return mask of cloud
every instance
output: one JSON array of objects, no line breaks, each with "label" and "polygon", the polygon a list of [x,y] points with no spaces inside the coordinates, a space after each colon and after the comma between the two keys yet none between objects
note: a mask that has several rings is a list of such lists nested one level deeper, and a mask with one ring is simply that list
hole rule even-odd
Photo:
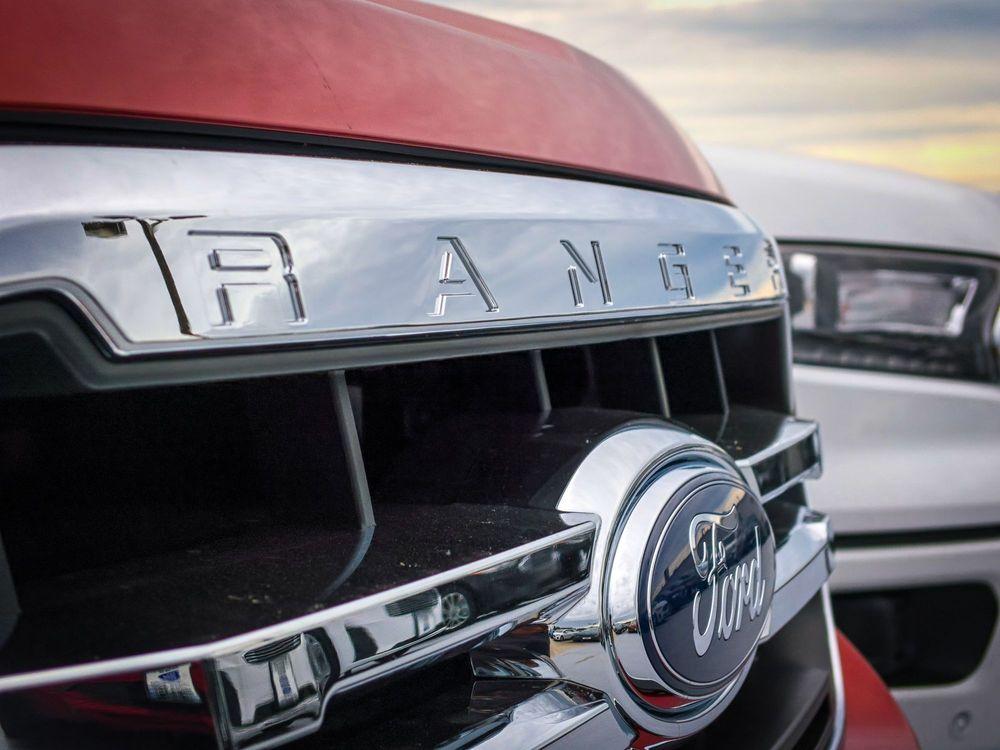
[{"label": "cloud", "polygon": [[725,8],[693,4],[682,11],[672,13],[671,22],[684,31],[736,37],[769,46],[804,48],[809,50],[826,49],[884,50],[908,48],[918,42],[942,52],[942,42],[951,39],[962,40],[962,47],[952,52],[967,53],[970,42],[992,48],[997,47],[997,32],[1000,27],[1000,3],[983,0],[833,0],[772,0],[768,2],[748,2]]},{"label": "cloud", "polygon": [[945,179],[955,179],[956,175],[961,175],[964,182],[993,190],[1000,190],[1000,134],[996,130],[986,133],[964,133],[941,135],[935,134],[888,140],[862,138],[815,145],[795,150],[812,155],[896,168],[900,167],[929,176]]},{"label": "cloud", "polygon": [[[974,164],[993,153],[983,144],[1000,140],[1000,1],[987,0],[622,0],[452,0],[446,4],[553,35],[599,57],[627,74],[698,141],[727,145],[741,145],[842,155],[883,163],[877,156],[880,143],[895,166],[932,169],[933,173],[987,187],[1000,187],[989,169]],[[940,157],[949,142],[970,144],[960,157]]]}]

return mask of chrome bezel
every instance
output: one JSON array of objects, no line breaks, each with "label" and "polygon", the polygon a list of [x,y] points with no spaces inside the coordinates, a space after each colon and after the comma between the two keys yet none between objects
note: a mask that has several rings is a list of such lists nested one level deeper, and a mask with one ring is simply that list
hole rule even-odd
[{"label": "chrome bezel", "polygon": [[[744,676],[764,633],[768,630],[769,606],[760,634],[751,649],[728,674],[713,683],[697,683],[677,673],[654,641],[660,664],[673,676],[674,680],[664,680],[653,661],[642,635],[642,628],[651,624],[640,622],[639,598],[645,597],[647,613],[651,610],[649,585],[640,585],[649,562],[643,555],[649,544],[649,532],[679,492],[694,479],[710,477],[710,482],[691,489],[672,509],[670,518],[655,541],[655,558],[676,515],[695,492],[707,486],[723,483],[740,488],[756,499],[738,472],[714,453],[691,451],[669,457],[637,491],[620,523],[620,530],[613,541],[604,577],[607,590],[609,649],[623,678],[623,683],[646,710],[678,720],[689,720],[709,711]],[[651,691],[669,693],[688,702],[673,708],[664,708],[651,701],[649,695]],[[653,498],[648,497],[654,488],[658,489]]]},{"label": "chrome bezel", "polygon": [[[592,563],[597,582],[580,603],[550,624],[550,636],[561,645],[551,660],[555,667],[568,677],[605,691],[631,720],[648,731],[670,739],[688,736],[707,726],[731,702],[748,673],[753,659],[747,659],[731,680],[715,694],[691,698],[666,685],[652,665],[637,628],[640,560],[614,560],[619,549],[627,555],[628,545],[619,544],[631,518],[635,529],[645,528],[638,555],[646,548],[650,528],[666,503],[640,503],[644,492],[659,479],[669,482],[674,491],[663,494],[668,499],[690,479],[708,473],[721,473],[745,487],[741,473],[728,455],[712,443],[674,424],[654,422],[646,424],[639,423],[603,439],[580,465],[560,499],[559,509],[592,513],[601,517]],[[651,688],[688,702],[671,709],[654,706],[635,686]],[[623,581],[612,583],[612,571],[625,571]],[[592,666],[597,659],[604,665],[599,671]]]}]

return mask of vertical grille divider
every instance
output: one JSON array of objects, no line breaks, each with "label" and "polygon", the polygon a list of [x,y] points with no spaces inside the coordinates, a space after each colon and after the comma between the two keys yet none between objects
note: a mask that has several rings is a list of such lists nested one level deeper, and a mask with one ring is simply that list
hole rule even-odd
[{"label": "vertical grille divider", "polygon": [[330,381],[341,439],[348,469],[352,493],[359,523],[363,529],[375,526],[375,521],[369,485],[367,479],[354,412],[352,407],[344,370],[330,372]]},{"label": "vertical grille divider", "polygon": [[730,411],[729,400],[716,333],[714,329],[710,331],[710,336],[712,355],[717,382],[721,400],[723,420],[727,419]]},{"label": "vertical grille divider", "polygon": [[547,416],[552,410],[551,400],[546,376],[544,364],[540,350],[535,349],[529,352],[530,359],[535,381],[535,385],[538,396],[539,404],[539,408],[543,416]]},{"label": "vertical grille divider", "polygon": [[661,415],[665,418],[669,419],[671,415],[670,412],[669,399],[665,377],[662,366],[658,344],[656,338],[649,338],[648,343],[655,386],[657,393],[657,397],[660,408]]}]

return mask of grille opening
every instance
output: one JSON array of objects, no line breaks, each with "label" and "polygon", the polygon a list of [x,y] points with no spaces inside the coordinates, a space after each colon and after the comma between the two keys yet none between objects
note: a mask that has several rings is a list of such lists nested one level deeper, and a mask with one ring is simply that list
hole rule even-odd
[{"label": "grille opening", "polygon": [[6,553],[16,583],[167,552],[263,529],[299,525],[339,527],[357,524],[329,380],[327,375],[300,376],[47,398],[11,399],[0,403],[0,485],[3,489],[0,522]]},{"label": "grille opening", "polygon": [[[667,415],[669,396],[665,389],[657,339],[644,338],[603,344],[454,359],[358,370],[347,374],[369,484],[376,507],[379,502],[454,502],[515,503],[527,499],[550,477],[527,477],[518,456],[533,432],[550,428],[552,420],[573,431],[574,410],[588,410],[588,429],[595,429],[594,411],[606,413],[609,427],[624,416],[661,417]],[[702,340],[685,340],[670,349],[681,363],[697,357],[688,351]],[[701,381],[677,380],[677,393],[702,390]]]},{"label": "grille opening", "polygon": [[[574,409],[595,409],[655,417],[668,417],[693,426],[711,439],[719,439],[730,422],[730,400],[735,410],[766,409],[779,417],[788,412],[788,388],[778,358],[784,335],[779,322],[608,343],[432,361],[357,370],[346,374],[369,485],[375,502],[510,502],[512,496],[482,487],[485,473],[499,483],[495,464],[512,461],[526,433],[543,427],[551,411],[568,413]],[[511,481],[516,483],[519,466],[510,465]],[[775,359],[775,365],[760,366],[765,358]],[[525,498],[525,491],[515,491],[516,497]],[[517,490],[532,483],[526,479]]]},{"label": "grille opening", "polygon": [[[735,455],[749,451],[750,447],[763,448],[773,440],[785,417],[793,411],[790,382],[782,365],[787,338],[784,322],[776,321],[728,327],[657,339],[671,417],[688,425]],[[802,468],[814,460],[814,456],[804,454],[799,457]],[[785,481],[775,473],[775,487]]]},{"label": "grille opening", "polygon": [[954,683],[969,677],[981,663],[997,626],[998,602],[992,588],[982,582],[952,585],[840,594],[833,598],[837,624],[862,653],[890,687],[913,687]]},{"label": "grille opening", "polygon": [[731,405],[757,408],[782,413],[791,412],[791,390],[787,372],[782,363],[787,362],[789,342],[786,323],[782,319],[760,323],[716,329],[713,334],[717,340],[720,364],[722,369],[727,396]]},{"label": "grille opening", "polygon": [[728,410],[726,384],[723,379],[714,331],[700,331],[669,337],[663,337],[657,340],[660,359],[666,384],[670,413],[673,418],[684,421],[686,416],[708,414],[725,414]]},{"label": "grille opening", "polygon": [[[269,547],[279,529],[353,529],[359,525],[358,504],[370,491],[380,502],[515,502],[540,488],[549,477],[526,477],[511,448],[561,410],[587,409],[607,412],[609,425],[623,415],[683,418],[688,413],[728,413],[718,332],[700,332],[537,351],[524,351],[367,368],[346,372],[349,409],[358,430],[364,473],[339,420],[334,375],[323,373],[54,396],[3,399],[0,426],[0,531],[15,587],[80,571],[184,552],[193,546],[243,539]],[[755,347],[761,335],[729,333],[724,340],[729,350],[746,340]],[[601,423],[590,414],[585,422],[595,431]],[[411,457],[413,446],[424,446],[418,461]],[[497,481],[482,482],[485,467]]]},{"label": "grille opening", "polygon": [[[400,475],[400,462],[410,447],[436,443],[428,448],[435,462],[448,463],[454,480],[461,480],[471,460],[470,447],[483,437],[483,431],[495,431],[510,423],[525,419],[535,421],[543,410],[544,402],[536,370],[536,358],[529,352],[454,359],[360,370],[348,373],[348,381],[369,485],[373,494],[386,494],[385,480]],[[410,466],[415,478],[425,473],[423,466]],[[395,501],[407,501],[408,497],[396,493]],[[454,493],[446,496],[452,500],[462,499]]]},{"label": "grille opening", "polygon": [[541,353],[552,406],[556,408],[583,406],[631,411],[666,416],[666,396],[658,352],[652,339],[639,339],[589,346],[548,350]]}]

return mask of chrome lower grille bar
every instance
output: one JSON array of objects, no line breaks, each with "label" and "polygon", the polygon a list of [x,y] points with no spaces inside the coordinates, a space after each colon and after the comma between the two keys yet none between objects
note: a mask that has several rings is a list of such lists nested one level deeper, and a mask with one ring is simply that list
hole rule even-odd
[{"label": "chrome lower grille bar", "polygon": [[818,426],[816,422],[760,409],[737,406],[727,416],[709,415],[692,417],[687,422],[706,437],[719,445],[731,456],[750,487],[765,503],[779,496],[791,487],[805,480],[819,478],[822,474],[822,465]]}]

